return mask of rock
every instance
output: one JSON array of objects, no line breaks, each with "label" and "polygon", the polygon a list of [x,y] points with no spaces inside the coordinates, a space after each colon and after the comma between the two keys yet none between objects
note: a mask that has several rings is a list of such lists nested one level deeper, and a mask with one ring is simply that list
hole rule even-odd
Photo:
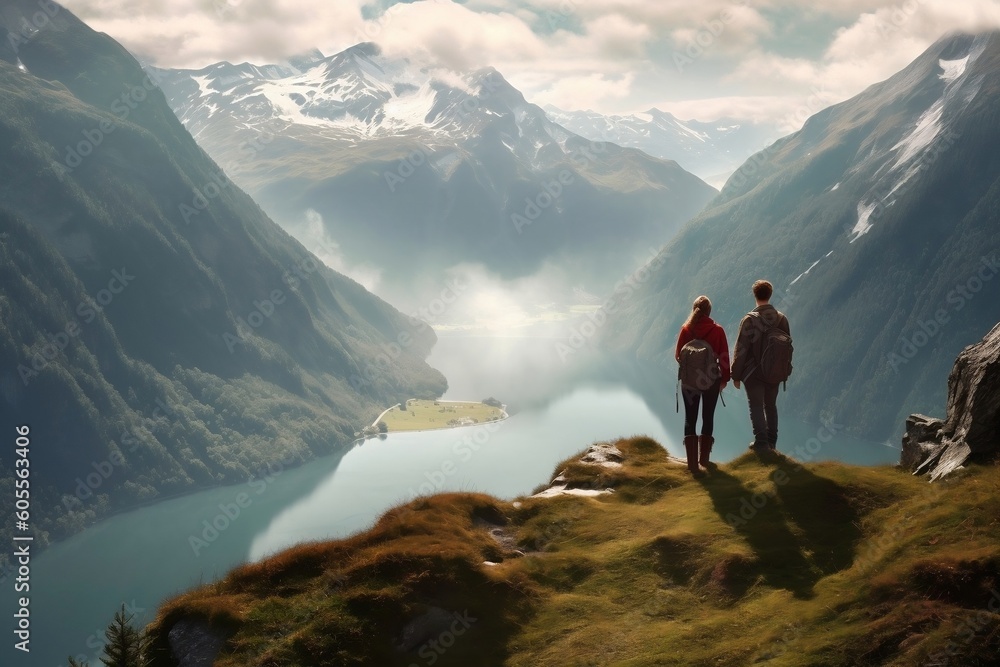
[{"label": "rock", "polygon": [[168,638],[171,652],[179,667],[211,667],[225,643],[225,638],[211,628],[205,621],[198,619],[182,618],[173,625],[168,634]]},{"label": "rock", "polygon": [[982,341],[966,348],[959,356],[948,378],[947,418],[943,421],[920,415],[912,415],[907,419],[900,464],[916,474],[929,474],[932,482],[961,467],[972,458],[986,459],[1000,451],[1000,341],[1000,323]]},{"label": "rock", "polygon": [[598,443],[591,446],[580,460],[581,463],[611,467],[620,467],[624,458],[620,450],[612,444],[604,443]]},{"label": "rock", "polygon": [[914,470],[923,462],[937,449],[941,446],[937,441],[938,433],[944,424],[943,420],[913,413],[906,421],[906,431],[903,437],[902,452],[900,465],[909,470]]},{"label": "rock", "polygon": [[[571,486],[566,477],[567,470],[561,470],[550,482],[548,488],[531,496],[533,498],[548,498],[563,495],[572,495],[590,497],[614,493],[614,488],[595,488],[595,483],[591,483],[584,488],[579,481]],[[624,455],[616,446],[608,443],[596,443],[588,448],[578,462],[583,464],[608,468],[619,468],[623,465]]]}]

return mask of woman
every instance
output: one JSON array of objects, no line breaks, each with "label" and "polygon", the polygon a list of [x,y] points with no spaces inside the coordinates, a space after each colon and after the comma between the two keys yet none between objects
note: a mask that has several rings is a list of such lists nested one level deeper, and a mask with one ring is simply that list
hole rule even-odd
[{"label": "woman", "polygon": [[[685,409],[684,442],[689,469],[694,477],[699,477],[703,475],[698,466],[709,467],[709,459],[714,440],[714,413],[721,390],[726,387],[730,378],[730,362],[727,339],[723,328],[713,321],[710,316],[712,306],[708,296],[699,296],[694,302],[690,316],[682,326],[677,339],[675,358],[681,364],[683,347],[693,341],[704,341],[715,355],[709,374],[702,374],[703,380],[694,385],[684,384],[682,390]],[[700,439],[697,433],[698,404],[702,404],[702,426]],[[697,349],[697,343],[684,353],[690,355],[692,349]],[[694,359],[687,355],[686,359]]]}]

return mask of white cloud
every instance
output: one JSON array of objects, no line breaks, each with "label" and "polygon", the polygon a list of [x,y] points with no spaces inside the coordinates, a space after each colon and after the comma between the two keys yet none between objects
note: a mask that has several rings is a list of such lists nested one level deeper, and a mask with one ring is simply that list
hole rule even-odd
[{"label": "white cloud", "polygon": [[760,50],[748,52],[723,81],[768,92],[794,91],[789,100],[800,98],[807,92],[819,91],[828,104],[848,99],[873,84],[886,79],[905,67],[943,35],[953,32],[978,32],[1000,28],[1000,3],[995,0],[969,0],[959,3],[948,0],[912,0],[898,3],[854,2],[855,6],[869,10],[857,16],[853,23],[836,31],[828,47],[819,59],[791,58]]},{"label": "white cloud", "polygon": [[592,109],[606,107],[609,100],[621,100],[630,94],[635,75],[630,73],[616,79],[597,73],[586,75],[561,77],[550,83],[548,88],[535,94],[531,101],[540,105],[552,104],[557,107],[567,109]]},{"label": "white cloud", "polygon": [[661,100],[654,106],[672,114],[682,120],[696,119],[710,121],[725,117],[733,117],[756,122],[777,122],[791,112],[800,101],[792,96],[728,96],[677,101],[673,100]]},{"label": "white cloud", "polygon": [[[876,0],[844,0],[819,6],[811,0],[698,0],[471,0],[463,5],[451,0],[426,0],[394,5],[376,20],[365,20],[360,9],[367,0],[66,0],[67,6],[95,28],[111,35],[137,54],[165,67],[201,67],[221,60],[263,62],[280,60],[315,47],[331,54],[361,41],[376,41],[387,53],[458,71],[494,65],[533,102],[610,112],[642,110],[654,105],[697,118],[720,113],[778,120],[795,111],[818,89],[832,102],[842,100],[897,72],[946,31],[976,31],[1000,27],[1000,0],[901,0],[895,3]],[[698,45],[697,67],[677,68],[672,54]],[[822,48],[802,49],[806,30]]]},{"label": "white cloud", "polygon": [[381,270],[370,265],[349,263],[338,243],[329,237],[321,214],[312,209],[308,209],[301,220],[292,222],[288,227],[288,231],[328,267],[351,278],[372,292],[376,292],[381,282]]}]

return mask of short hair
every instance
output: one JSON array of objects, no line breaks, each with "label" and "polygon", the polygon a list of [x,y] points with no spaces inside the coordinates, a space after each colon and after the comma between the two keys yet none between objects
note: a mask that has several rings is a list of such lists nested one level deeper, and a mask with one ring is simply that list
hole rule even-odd
[{"label": "short hair", "polygon": [[773,286],[769,281],[763,280],[757,280],[752,287],[752,291],[756,299],[762,301],[769,301],[773,293]]}]

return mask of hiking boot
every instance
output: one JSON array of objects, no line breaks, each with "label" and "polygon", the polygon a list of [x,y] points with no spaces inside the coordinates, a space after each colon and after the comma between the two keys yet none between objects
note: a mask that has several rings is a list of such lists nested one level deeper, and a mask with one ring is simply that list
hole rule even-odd
[{"label": "hiking boot", "polygon": [[703,435],[699,437],[699,462],[702,467],[709,468],[714,468],[715,464],[710,462],[710,456],[715,439],[711,436]]},{"label": "hiking boot", "polygon": [[684,446],[685,446],[688,468],[692,475],[697,478],[705,475],[698,467],[699,445],[699,437],[695,435],[684,436]]}]

